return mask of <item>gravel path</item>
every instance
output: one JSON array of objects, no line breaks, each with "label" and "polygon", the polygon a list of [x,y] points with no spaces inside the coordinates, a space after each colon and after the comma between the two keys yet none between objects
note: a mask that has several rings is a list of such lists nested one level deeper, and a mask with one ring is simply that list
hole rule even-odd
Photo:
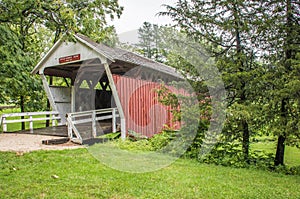
[{"label": "gravel path", "polygon": [[53,136],[49,136],[29,134],[4,133],[0,133],[0,151],[24,152],[27,152],[39,150],[59,150],[70,149],[81,148],[85,146],[78,145],[70,142],[64,144],[54,145],[46,145],[42,144],[42,140],[46,140],[55,139],[61,138],[62,137]]}]

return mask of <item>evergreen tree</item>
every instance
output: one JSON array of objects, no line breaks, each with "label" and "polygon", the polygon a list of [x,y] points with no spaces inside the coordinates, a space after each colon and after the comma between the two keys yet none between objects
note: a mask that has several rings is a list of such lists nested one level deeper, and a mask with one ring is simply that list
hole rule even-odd
[{"label": "evergreen tree", "polygon": [[245,162],[249,161],[250,126],[249,128],[250,117],[249,108],[252,104],[253,100],[253,92],[252,81],[258,67],[254,61],[254,56],[252,30],[249,24],[252,16],[251,3],[239,0],[232,1],[224,0],[216,1],[212,0],[206,1],[195,1],[179,0],[175,6],[166,6],[167,11],[159,14],[169,16],[177,23],[180,28],[197,41],[203,43],[206,48],[216,60],[225,82],[228,95],[229,113],[226,127],[224,132],[228,138],[242,140],[242,146]]},{"label": "evergreen tree", "polygon": [[275,166],[284,164],[284,153],[286,144],[298,145],[300,138],[300,110],[299,106],[300,80],[299,60],[300,50],[300,18],[299,14],[300,10],[300,5],[298,1],[292,0],[276,1],[278,0],[269,0],[260,5],[260,12],[261,20],[258,24],[258,32],[260,36],[260,48],[264,54],[265,59],[270,66],[267,70],[265,77],[267,92],[268,95],[266,96],[268,101],[264,113],[268,130],[278,137],[277,142],[276,154],[274,162]]},{"label": "evergreen tree", "polygon": [[162,38],[164,33],[164,29],[168,28],[167,27],[161,26],[155,25],[157,24],[152,24],[148,22],[144,22],[142,27],[138,29],[139,44],[136,44],[137,50],[140,53],[144,56],[151,59],[155,60],[159,62],[164,62],[165,60],[165,53],[163,49],[162,44],[163,43]]}]

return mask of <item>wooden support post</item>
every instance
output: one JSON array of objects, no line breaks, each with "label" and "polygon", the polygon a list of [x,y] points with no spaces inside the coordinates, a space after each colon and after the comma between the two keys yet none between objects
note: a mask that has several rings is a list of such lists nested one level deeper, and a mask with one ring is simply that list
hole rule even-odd
[{"label": "wooden support post", "polygon": [[3,132],[7,132],[7,126],[6,121],[6,117],[3,117],[2,122],[3,120]]},{"label": "wooden support post", "polygon": [[55,118],[54,120],[55,115],[53,113],[52,115],[52,127],[56,126],[55,123]]},{"label": "wooden support post", "polygon": [[94,111],[92,111],[92,134],[94,138],[97,136],[96,123],[96,112]]},{"label": "wooden support post", "polygon": [[111,71],[110,70],[108,63],[104,63],[104,67],[108,78],[110,87],[116,104],[119,113],[121,124],[121,137],[124,141],[126,137],[126,124],[125,117],[121,103],[121,102],[118,95],[116,87],[114,83],[114,82]]},{"label": "wooden support post", "polygon": [[54,98],[52,94],[48,83],[46,78],[44,74],[40,74],[40,76],[42,80],[45,91],[49,100],[50,104],[52,108],[52,110],[57,111],[57,109]]},{"label": "wooden support post", "polygon": [[124,140],[126,139],[126,125],[125,118],[121,118],[120,120],[121,124],[121,139]]},{"label": "wooden support post", "polygon": [[112,132],[115,133],[116,131],[116,110],[114,107],[112,110]]},{"label": "wooden support post", "polygon": [[30,119],[29,124],[29,128],[31,133],[33,133],[33,119],[32,121],[33,118],[30,114],[29,119]]},{"label": "wooden support post", "polygon": [[72,85],[71,90],[71,112],[75,112],[75,108],[76,110],[75,105],[75,90],[76,90],[74,85]]},{"label": "wooden support post", "polygon": [[68,117],[67,120],[68,134],[68,136],[71,140],[73,138],[72,127],[71,123],[70,125],[71,120],[72,120],[70,116],[66,116]]}]

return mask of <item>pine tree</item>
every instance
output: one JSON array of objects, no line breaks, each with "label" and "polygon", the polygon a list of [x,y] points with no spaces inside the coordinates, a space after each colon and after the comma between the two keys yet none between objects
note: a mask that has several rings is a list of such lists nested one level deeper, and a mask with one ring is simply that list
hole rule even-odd
[{"label": "pine tree", "polygon": [[254,60],[253,36],[251,27],[249,22],[252,17],[252,6],[251,2],[238,0],[231,1],[225,0],[216,1],[212,0],[206,1],[202,0],[198,1],[179,0],[175,7],[166,5],[167,11],[159,14],[169,16],[177,23],[179,27],[189,35],[206,46],[206,50],[210,52],[212,57],[216,58],[217,64],[221,72],[226,85],[228,96],[229,112],[233,114],[233,118],[228,120],[224,133],[233,138],[242,140],[242,146],[245,162],[249,162],[250,127],[249,126],[250,117],[249,108],[253,101],[253,92],[252,80],[258,66]]},{"label": "pine tree", "polygon": [[278,137],[277,142],[276,154],[274,162],[275,166],[284,164],[284,153],[286,144],[290,144],[295,145],[300,139],[300,111],[299,107],[300,79],[299,61],[300,49],[300,19],[299,15],[300,9],[300,5],[298,1],[292,0],[276,1],[278,0],[272,0],[268,1],[265,1],[261,7],[260,13],[262,17],[261,21],[258,26],[258,31],[260,36],[260,41],[262,52],[264,52],[265,58],[272,67],[268,69],[265,77],[267,84],[266,88],[268,88],[268,105],[264,115],[268,120],[266,124],[271,132]]}]

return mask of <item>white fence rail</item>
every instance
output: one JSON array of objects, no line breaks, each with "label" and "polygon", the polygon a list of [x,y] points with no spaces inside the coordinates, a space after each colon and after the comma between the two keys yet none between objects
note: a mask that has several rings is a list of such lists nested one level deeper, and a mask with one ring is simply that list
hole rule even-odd
[{"label": "white fence rail", "polygon": [[68,135],[72,141],[78,143],[82,144],[83,139],[82,138],[80,134],[80,133],[76,127],[77,124],[90,123],[91,123],[92,134],[94,138],[97,136],[97,130],[96,125],[98,121],[106,120],[108,119],[112,119],[112,132],[116,132],[117,131],[116,126],[116,118],[120,116],[117,112],[117,108],[109,108],[107,109],[92,110],[90,111],[78,112],[68,113],[67,115]]},{"label": "white fence rail", "polygon": [[[14,113],[2,114],[0,118],[0,125],[2,125],[3,131],[3,132],[7,132],[7,126],[8,124],[25,122],[29,122],[29,130],[32,131],[33,131],[34,127],[33,128],[34,121],[43,121],[52,120],[52,126],[55,126],[56,124],[55,120],[56,121],[60,124],[60,121],[61,119],[59,115],[59,112],[55,111],[48,111],[44,112],[30,112],[18,113]],[[23,119],[7,119],[13,117],[27,117]],[[49,114],[49,117],[45,117],[45,115],[48,116]],[[42,117],[37,117],[40,116]]]}]

